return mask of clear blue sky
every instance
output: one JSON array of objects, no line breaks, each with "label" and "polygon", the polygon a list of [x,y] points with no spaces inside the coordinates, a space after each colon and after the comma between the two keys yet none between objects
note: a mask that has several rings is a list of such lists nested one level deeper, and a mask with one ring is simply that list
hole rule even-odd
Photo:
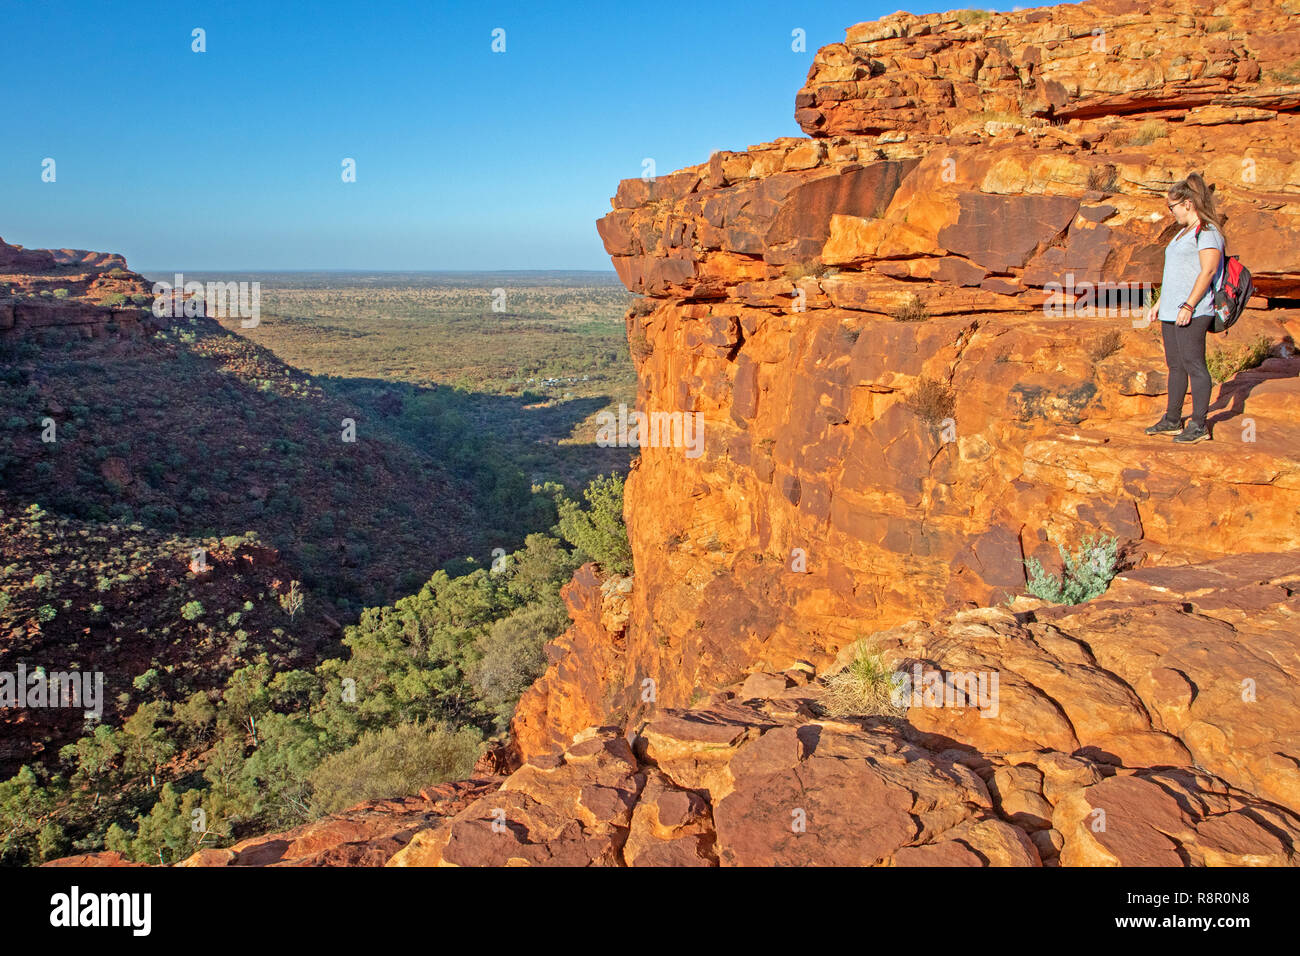
[{"label": "clear blue sky", "polygon": [[[137,270],[442,269],[609,269],[595,226],[621,178],[640,176],[643,157],[654,157],[659,175],[706,159],[714,148],[734,149],[800,132],[792,104],[818,46],[843,40],[846,27],[900,9],[891,2],[554,3],[287,3],[265,0],[206,3],[0,1],[0,52],[7,106],[0,136],[0,237],[30,247],[75,247],[123,253]],[[194,27],[206,29],[207,53],[190,52]],[[357,160],[357,183],[341,182],[343,158]],[[506,29],[506,53],[491,52],[491,30]],[[791,30],[805,29],[807,52],[791,52]],[[57,182],[41,182],[41,162],[55,158]],[[921,13],[953,7],[929,4],[908,9]]]}]

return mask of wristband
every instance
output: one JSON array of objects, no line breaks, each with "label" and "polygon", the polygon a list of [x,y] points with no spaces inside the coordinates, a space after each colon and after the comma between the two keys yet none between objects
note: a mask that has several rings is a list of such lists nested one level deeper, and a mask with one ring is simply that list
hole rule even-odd
[{"label": "wristband", "polygon": [[1184,302],[1180,306],[1179,308],[1187,308],[1192,311],[1194,311],[1194,307],[1188,303]]}]

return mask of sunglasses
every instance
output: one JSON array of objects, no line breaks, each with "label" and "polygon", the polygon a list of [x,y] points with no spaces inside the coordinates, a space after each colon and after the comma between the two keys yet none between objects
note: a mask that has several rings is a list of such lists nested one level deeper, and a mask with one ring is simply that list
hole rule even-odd
[{"label": "sunglasses", "polygon": [[1171,204],[1167,204],[1171,211],[1175,209],[1175,207],[1179,206],[1189,201],[1190,200],[1183,200]]}]

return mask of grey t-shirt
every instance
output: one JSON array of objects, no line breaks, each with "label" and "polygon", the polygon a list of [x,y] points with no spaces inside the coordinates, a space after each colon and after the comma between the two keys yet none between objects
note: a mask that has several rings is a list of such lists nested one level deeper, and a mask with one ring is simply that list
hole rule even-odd
[{"label": "grey t-shirt", "polygon": [[1194,304],[1193,315],[1210,314],[1213,310],[1212,291],[1219,287],[1224,263],[1225,245],[1223,234],[1211,224],[1204,224],[1197,235],[1195,226],[1189,227],[1171,241],[1166,248],[1158,311],[1159,320],[1166,322],[1176,322],[1180,305],[1188,300],[1201,269],[1199,249],[1218,249],[1220,253],[1219,269],[1212,284],[1200,301]]}]

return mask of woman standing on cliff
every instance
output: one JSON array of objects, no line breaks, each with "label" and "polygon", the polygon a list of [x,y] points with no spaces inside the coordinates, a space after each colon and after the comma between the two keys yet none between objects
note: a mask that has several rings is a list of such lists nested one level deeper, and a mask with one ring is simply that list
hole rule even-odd
[{"label": "woman standing on cliff", "polygon": [[[1193,443],[1211,438],[1206,421],[1212,384],[1206,361],[1206,334],[1213,320],[1212,286],[1216,284],[1225,251],[1221,214],[1215,210],[1213,196],[1200,174],[1194,172],[1172,186],[1167,194],[1167,205],[1182,229],[1167,246],[1159,300],[1145,313],[1148,323],[1158,317],[1162,324],[1162,337],[1168,372],[1168,402],[1164,417],[1145,431],[1152,435],[1177,432],[1174,442]],[[1191,419],[1183,429],[1182,408],[1190,382],[1193,404]]]}]

